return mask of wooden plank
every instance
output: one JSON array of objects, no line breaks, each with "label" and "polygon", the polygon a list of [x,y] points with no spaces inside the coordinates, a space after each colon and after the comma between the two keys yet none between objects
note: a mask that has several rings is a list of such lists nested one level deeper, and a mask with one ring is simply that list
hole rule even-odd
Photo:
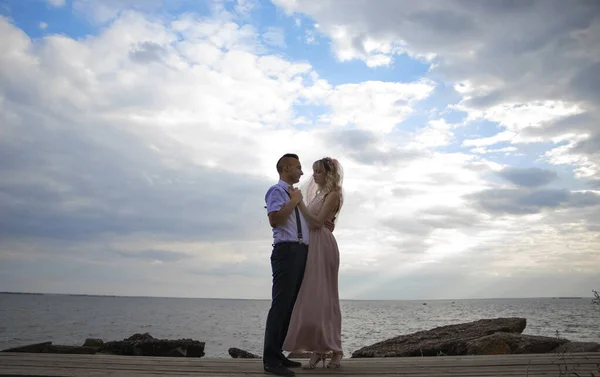
[{"label": "wooden plank", "polygon": [[[181,370],[212,371],[217,372],[221,370],[242,371],[256,369],[261,369],[262,365],[258,363],[246,365],[235,364],[223,365],[197,364],[199,365],[155,364],[125,364],[87,363],[67,363],[56,361],[54,362],[29,362],[25,363],[19,362],[3,362],[0,365],[5,366],[27,366],[48,368],[59,367],[63,367],[95,369],[120,369],[127,370],[134,369]],[[586,368],[593,368],[597,363],[555,363],[531,365],[474,365],[405,365],[399,364],[393,365],[380,365],[375,362],[370,364],[352,364],[348,363],[342,364],[342,369],[350,369],[360,372],[364,371],[381,372],[392,370],[406,369],[417,370],[474,370],[500,369],[507,370],[553,370],[567,366],[571,367]],[[316,368],[319,369],[328,369],[326,368]]]},{"label": "wooden plank", "polygon": [[[560,355],[577,358],[586,357],[600,357],[600,352],[591,352],[587,353],[577,353],[555,354],[551,353],[539,354],[521,354],[499,355],[481,355],[459,356],[441,356],[419,357],[399,357],[377,358],[344,358],[344,360],[350,360],[356,362],[374,360],[395,362],[398,360],[416,360],[433,361],[437,362],[440,360],[485,360],[508,359],[512,360],[535,359],[553,359]],[[70,358],[79,360],[105,358],[139,359],[148,360],[199,360],[211,362],[220,362],[253,363],[261,359],[244,359],[222,358],[189,358],[167,357],[137,356],[107,355],[109,354],[78,354],[27,353],[11,352],[0,352],[0,359],[6,357],[19,357],[19,358],[31,356],[37,358]],[[297,359],[306,361],[308,359]]]},{"label": "wooden plank", "polygon": [[[157,360],[145,360],[141,357],[100,358],[79,360],[71,358],[54,357],[38,358],[29,356],[25,357],[0,358],[0,365],[74,365],[101,366],[105,367],[109,366],[117,368],[133,366],[140,367],[164,367],[216,369],[223,368],[236,370],[251,367],[255,368],[261,366],[260,360],[248,361],[227,360],[217,361],[212,361],[181,359],[164,358]],[[419,358],[415,360],[400,359],[392,360],[373,359],[359,360],[342,360],[342,365],[360,369],[368,368],[372,370],[378,370],[392,368],[426,368],[491,367],[501,368],[522,367],[552,366],[557,367],[564,364],[575,365],[595,365],[600,362],[600,356],[595,358],[583,357],[562,359],[558,358],[550,359],[533,359],[516,361],[504,358],[495,360],[487,359],[470,361],[436,360],[430,361]]]},{"label": "wooden plank", "polygon": [[[418,376],[422,377],[434,375],[475,377],[476,376],[488,376],[495,375],[499,373],[516,377],[537,374],[542,374],[550,375],[561,374],[559,369],[543,370],[517,370],[511,371],[494,369],[486,370],[471,370],[467,371],[453,370],[423,370],[419,371],[403,369],[397,370],[391,370],[375,372],[371,371],[358,371],[346,369],[340,369],[338,370],[316,370],[312,371],[298,370],[297,375],[301,376],[340,375],[349,376],[409,374],[413,376]],[[105,374],[139,374],[150,373],[160,375],[175,375],[218,376],[234,374],[263,374],[262,369],[258,368],[250,370],[240,371],[221,370],[217,371],[177,370],[178,369],[168,370],[142,369],[131,370],[113,369],[60,368],[62,367],[57,367],[50,369],[46,368],[24,367],[7,367],[2,369],[1,376],[9,372],[20,373],[27,373],[33,375],[43,376],[51,371],[59,372],[58,374],[64,374],[66,370],[70,373],[83,375],[104,373]],[[580,374],[590,375],[588,374],[596,371],[591,368],[579,368],[571,371],[576,371]]]},{"label": "wooden plank", "polygon": [[[230,377],[243,375],[250,376],[262,376],[266,375],[261,371],[249,371],[244,373],[234,372],[225,372],[217,374],[191,373],[173,371],[166,374],[162,372],[150,370],[138,371],[128,371],[86,370],[88,371],[70,369],[36,370],[31,368],[19,369],[14,369],[10,368],[1,370],[0,375],[4,377],[10,376],[63,377],[68,377],[109,376],[114,377],[137,376],[201,376]],[[441,377],[445,376],[486,377],[517,377],[562,376],[559,371],[549,372],[529,372],[528,374],[521,372],[519,374],[509,373],[502,371],[496,371],[489,374],[483,374],[479,373],[471,374],[458,374],[452,375],[442,371],[422,374],[418,374],[411,371],[396,371],[385,373],[349,374],[338,370],[319,373],[308,373],[298,372],[297,376],[315,376],[334,375],[340,377],[354,377],[359,375],[365,377],[390,376],[419,377]],[[582,371],[577,371],[582,375],[590,375]]]},{"label": "wooden plank", "polygon": [[[247,371],[233,371],[221,370],[217,372],[213,371],[209,371],[163,370],[147,369],[127,370],[97,369],[75,368],[55,368],[51,369],[30,367],[8,367],[2,369],[1,375],[8,373],[27,373],[40,376],[47,374],[51,371],[55,374],[73,374],[77,375],[100,374],[141,374],[148,373],[160,375],[175,375],[218,376],[229,375],[252,374],[264,374],[261,368],[245,370]],[[297,375],[308,376],[333,375],[340,376],[391,375],[405,374],[422,377],[434,375],[449,376],[491,376],[501,373],[508,376],[523,376],[535,374],[544,374],[549,375],[560,374],[558,369],[544,371],[520,370],[513,371],[497,370],[472,370],[468,371],[446,370],[423,370],[419,371],[411,370],[388,370],[375,373],[369,371],[339,370],[296,370]],[[594,371],[591,369],[578,369],[579,372]]]},{"label": "wooden plank", "polygon": [[[482,356],[467,358],[461,356],[449,357],[422,357],[400,358],[373,358],[357,359],[345,358],[344,362],[360,364],[376,362],[379,364],[416,363],[420,365],[430,363],[434,364],[445,363],[475,363],[522,364],[530,362],[536,362],[545,363],[556,360],[600,360],[600,353],[577,353],[560,355],[549,354],[531,355],[508,355]],[[92,355],[39,354],[28,353],[0,353],[0,360],[16,359],[21,360],[75,360],[79,362],[93,362],[97,361],[108,362],[126,362],[153,363],[158,362],[165,363],[189,363],[238,364],[249,364],[260,363],[261,359],[221,359],[199,358],[156,357],[134,356]],[[300,360],[306,362],[308,360]]]},{"label": "wooden plank", "polygon": [[[566,369],[550,368],[503,368],[499,369],[494,367],[484,368],[448,368],[442,369],[438,368],[434,369],[424,368],[390,368],[376,371],[368,368],[360,369],[349,367],[344,367],[336,370],[321,369],[309,370],[298,369],[296,374],[301,375],[340,374],[357,376],[370,374],[379,375],[405,373],[409,373],[413,375],[426,376],[433,374],[438,374],[450,376],[481,376],[494,375],[500,371],[505,374],[516,376],[524,376],[528,374],[553,374]],[[240,374],[255,373],[262,373],[262,368],[259,367],[234,370],[226,368],[212,369],[162,368],[138,368],[132,367],[128,368],[94,367],[89,368],[84,366],[77,367],[69,366],[18,366],[4,365],[0,376],[7,369],[34,371],[39,375],[45,373],[50,370],[64,370],[79,371],[83,374],[94,371],[105,372],[119,372],[144,373],[149,372],[167,375],[178,374],[212,375],[217,376],[224,374],[236,373]],[[592,366],[569,368],[567,370],[580,372],[581,373],[598,371]]]},{"label": "wooden plank", "polygon": [[[200,358],[187,358],[169,357],[147,356],[134,356],[116,355],[97,353],[99,354],[69,354],[47,353],[34,353],[12,352],[0,352],[0,357],[15,356],[19,357],[27,355],[33,355],[37,357],[53,357],[58,356],[66,358],[72,358],[76,359],[105,357],[108,358],[126,358],[139,357],[150,360],[158,360],[171,359],[175,360],[186,359],[194,359],[212,361],[223,361],[252,362],[261,359],[244,359],[204,357]],[[549,358],[558,355],[554,353],[542,353],[540,354],[513,354],[491,355],[471,355],[449,356],[431,356],[421,357],[417,356],[405,357],[358,358],[352,358],[345,356],[346,359],[351,360],[413,360],[417,359],[430,360],[446,359],[461,360],[484,359],[493,359],[504,358],[517,359],[540,358]],[[580,353],[565,353],[565,355],[582,356],[589,356],[598,355],[598,352],[582,352]],[[300,360],[308,360],[306,359],[297,359]]]},{"label": "wooden plank", "polygon": [[[217,368],[228,367],[245,368],[249,366],[260,366],[262,362],[258,361],[250,363],[241,363],[233,361],[215,362],[192,361],[182,360],[159,360],[150,362],[142,360],[127,359],[116,360],[112,359],[80,360],[53,358],[42,359],[30,358],[5,358],[0,360],[0,365],[14,365],[37,364],[44,365],[57,364],[70,365],[103,365],[107,366],[132,365],[136,365],[141,367],[158,365],[161,366],[192,367],[210,367]],[[354,367],[360,367],[366,365],[373,368],[406,367],[427,367],[431,368],[460,367],[476,367],[480,366],[503,367],[516,367],[529,366],[533,367],[549,365],[570,364],[593,365],[597,364],[600,360],[589,358],[583,358],[579,359],[562,359],[534,360],[513,363],[508,360],[500,360],[497,362],[489,362],[481,361],[468,363],[462,362],[441,361],[438,363],[419,363],[418,360],[409,362],[402,362],[402,360],[397,360],[397,362],[386,362],[376,359],[365,361],[356,362],[352,360],[342,360],[342,365],[350,365]]]},{"label": "wooden plank", "polygon": [[[600,353],[596,352],[594,353],[549,354],[492,355],[464,356],[409,357],[403,358],[398,357],[382,358],[360,358],[356,359],[348,358],[344,358],[343,361],[354,363],[370,363],[373,361],[380,363],[390,363],[395,364],[399,362],[404,363],[416,362],[420,364],[424,363],[457,362],[464,362],[468,363],[479,362],[486,363],[495,362],[526,363],[531,360],[532,361],[548,362],[550,360],[564,359],[577,360],[593,359],[598,360],[600,357]],[[65,360],[70,359],[80,361],[87,361],[102,360],[106,362],[117,360],[129,362],[133,361],[140,362],[173,362],[177,363],[186,362],[195,363],[199,362],[206,363],[222,363],[226,364],[235,363],[256,363],[262,361],[258,359],[209,358],[188,358],[166,357],[132,356],[106,355],[105,354],[89,355],[55,354],[45,353],[0,353],[0,360],[13,357],[23,360],[30,359],[61,359]],[[307,359],[298,359],[302,362],[307,362]]]},{"label": "wooden plank", "polygon": [[[594,372],[600,377],[600,353],[581,353],[558,355],[547,354],[529,355],[514,355],[435,357],[344,359],[342,368],[334,370],[320,368],[313,370],[295,369],[299,376],[319,376],[333,373],[337,376],[390,376],[439,377],[443,376],[456,377],[496,377],[503,376],[510,377],[567,376],[560,371],[567,369],[580,375],[590,376]],[[157,376],[208,376],[227,377],[237,375],[264,375],[260,359],[223,359],[140,357],[127,356],[95,355],[32,354],[20,353],[0,353],[0,376],[83,376],[140,376],[144,375]]]},{"label": "wooden plank", "polygon": [[[34,353],[12,352],[0,352],[0,357],[15,356],[20,357],[28,355],[33,355],[37,357],[54,357],[58,356],[66,358],[72,358],[76,359],[105,357],[106,358],[133,358],[137,357],[152,360],[160,360],[171,359],[175,360],[186,359],[190,359],[212,361],[225,361],[248,362],[253,362],[261,359],[243,359],[206,357],[198,358],[159,357],[157,356],[134,356],[116,355],[97,353],[99,354],[69,354],[47,353]],[[445,359],[460,360],[485,359],[494,359],[503,358],[518,359],[541,358],[549,358],[554,357],[558,354],[552,353],[541,353],[539,354],[511,354],[489,355],[471,355],[449,356],[433,356],[421,357],[417,356],[405,357],[358,358],[351,358],[345,355],[345,359],[358,361],[363,360],[431,360]],[[600,354],[597,352],[582,352],[580,353],[566,353],[563,355],[584,356],[592,356]],[[306,359],[297,359],[300,360],[308,360]]]},{"label": "wooden plank", "polygon": [[[120,368],[127,369],[133,368],[186,369],[217,370],[221,369],[242,370],[262,367],[261,363],[246,364],[230,363],[226,364],[206,363],[189,364],[185,363],[161,363],[159,362],[151,364],[129,363],[104,363],[100,361],[92,363],[88,362],[82,363],[75,361],[48,360],[44,361],[38,360],[29,360],[25,361],[12,359],[14,360],[4,360],[0,365],[9,366],[39,366],[44,367],[61,366],[77,368],[81,367],[92,368],[111,368],[116,369]],[[503,365],[481,364],[477,365],[471,364],[441,365],[421,365],[415,364],[405,365],[401,363],[395,364],[381,364],[376,361],[369,363],[342,363],[343,368],[352,368],[358,370],[368,369],[373,370],[383,370],[409,368],[414,369],[428,369],[426,370],[451,368],[454,369],[480,369],[493,368],[514,369],[554,369],[566,364],[574,366],[593,366],[597,364],[596,362],[581,363],[577,362],[534,364]],[[317,369],[323,369],[321,363]]]}]

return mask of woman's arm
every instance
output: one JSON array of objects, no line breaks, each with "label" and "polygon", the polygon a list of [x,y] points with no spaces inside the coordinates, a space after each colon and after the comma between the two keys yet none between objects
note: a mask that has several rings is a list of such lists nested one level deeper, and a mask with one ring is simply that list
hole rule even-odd
[{"label": "woman's arm", "polygon": [[310,227],[315,228],[321,228],[324,224],[326,219],[333,213],[337,206],[339,202],[339,193],[335,192],[331,192],[326,196],[325,201],[320,211],[316,216],[308,211],[306,206],[302,200],[298,205],[303,215],[307,220]]}]

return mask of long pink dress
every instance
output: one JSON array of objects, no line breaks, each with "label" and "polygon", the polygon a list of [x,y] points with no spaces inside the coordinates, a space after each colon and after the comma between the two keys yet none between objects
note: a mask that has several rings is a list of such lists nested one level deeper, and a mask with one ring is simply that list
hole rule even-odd
[{"label": "long pink dress", "polygon": [[[288,331],[283,346],[283,350],[296,352],[307,351],[326,353],[330,351],[337,352],[342,352],[341,339],[341,315],[338,288],[338,276],[340,260],[338,245],[331,231],[324,227],[317,229],[310,229],[310,235],[309,248],[304,276],[292,314]],[[306,207],[316,216],[322,207],[324,202],[323,198],[317,198]]]}]

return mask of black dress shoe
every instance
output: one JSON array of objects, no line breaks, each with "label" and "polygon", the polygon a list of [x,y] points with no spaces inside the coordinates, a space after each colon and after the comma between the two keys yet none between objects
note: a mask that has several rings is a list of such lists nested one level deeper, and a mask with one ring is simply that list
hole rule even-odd
[{"label": "black dress shoe", "polygon": [[298,368],[302,366],[301,362],[293,361],[287,358],[282,361],[282,365],[285,367],[290,368]]},{"label": "black dress shoe", "polygon": [[288,369],[282,365],[270,365],[264,364],[264,369],[265,373],[272,374],[280,376],[295,376],[295,372],[291,371],[293,370]]}]

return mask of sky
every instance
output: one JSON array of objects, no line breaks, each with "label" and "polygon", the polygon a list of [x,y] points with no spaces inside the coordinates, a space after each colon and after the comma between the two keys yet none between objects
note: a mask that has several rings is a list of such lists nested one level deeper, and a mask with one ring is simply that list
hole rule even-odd
[{"label": "sky", "polygon": [[271,292],[271,233],[265,209],[265,192],[279,179],[274,164],[283,153],[298,153],[305,172],[301,184],[311,178],[313,161],[327,156],[338,159],[344,170],[344,205],[334,232],[340,251],[339,289],[341,299],[444,299],[522,297],[589,296],[600,287],[600,43],[600,4],[594,0],[444,1],[351,0],[0,0],[0,291],[116,295],[269,299]]}]

